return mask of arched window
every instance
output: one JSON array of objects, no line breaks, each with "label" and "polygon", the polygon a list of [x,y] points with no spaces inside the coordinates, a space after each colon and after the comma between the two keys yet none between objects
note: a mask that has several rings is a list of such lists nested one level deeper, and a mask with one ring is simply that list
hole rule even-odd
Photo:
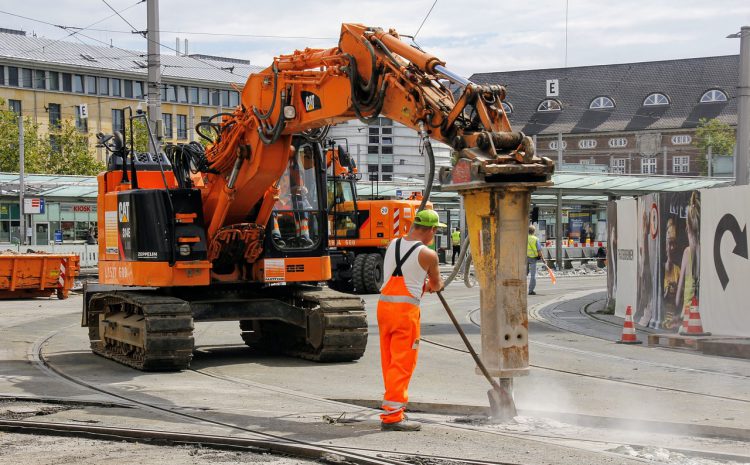
[{"label": "arched window", "polygon": [[595,98],[591,101],[589,109],[611,109],[615,107],[615,105],[612,99],[608,97],[604,96],[599,97]]},{"label": "arched window", "polygon": [[506,102],[502,102],[502,106],[506,114],[507,115],[508,115],[512,114],[513,110],[513,108],[511,104]]},{"label": "arched window", "polygon": [[728,100],[726,94],[722,91],[717,89],[713,89],[705,92],[700,99],[700,103],[726,102]]},{"label": "arched window", "polygon": [[665,94],[659,93],[652,93],[645,98],[643,102],[643,106],[652,106],[665,105],[669,105],[669,100]]},{"label": "arched window", "polygon": [[558,100],[551,99],[547,99],[542,101],[539,105],[537,109],[538,112],[544,112],[561,111],[562,107]]}]

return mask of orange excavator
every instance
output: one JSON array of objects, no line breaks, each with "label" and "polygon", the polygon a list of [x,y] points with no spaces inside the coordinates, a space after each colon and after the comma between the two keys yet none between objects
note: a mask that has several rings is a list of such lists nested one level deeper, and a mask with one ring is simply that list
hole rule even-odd
[{"label": "orange excavator", "polygon": [[[409,199],[385,199],[359,200],[357,196],[356,183],[359,178],[356,166],[345,145],[339,145],[333,139],[327,143],[328,181],[329,253],[331,261],[332,276],[328,284],[332,288],[346,292],[355,292],[359,294],[378,293],[383,281],[383,266],[385,250],[392,239],[406,235],[423,198],[421,192],[414,192]],[[429,201],[424,207],[433,208]]]},{"label": "orange excavator", "polygon": [[[131,115],[130,145],[119,136],[100,136],[100,142],[111,153],[106,171],[98,175],[99,284],[85,287],[82,326],[88,327],[92,352],[141,370],[179,370],[188,367],[192,357],[194,322],[239,321],[244,343],[258,349],[281,352],[316,361],[351,361],[363,356],[367,340],[367,321],[362,299],[317,285],[331,279],[331,260],[328,252],[326,166],[323,139],[328,126],[356,118],[366,121],[384,115],[418,131],[428,155],[432,155],[430,137],[453,147],[461,158],[506,166],[538,164],[531,139],[520,132],[513,132],[501,105],[506,93],[502,86],[477,86],[447,69],[443,61],[402,40],[395,31],[344,23],[337,48],[307,49],[275,58],[270,67],[248,78],[238,107],[196,127],[198,133],[212,142],[204,151],[200,144],[167,145],[162,153],[137,153],[133,146],[132,121],[145,115]],[[446,79],[464,87],[457,98],[445,84]],[[419,207],[425,207],[429,193]]]}]

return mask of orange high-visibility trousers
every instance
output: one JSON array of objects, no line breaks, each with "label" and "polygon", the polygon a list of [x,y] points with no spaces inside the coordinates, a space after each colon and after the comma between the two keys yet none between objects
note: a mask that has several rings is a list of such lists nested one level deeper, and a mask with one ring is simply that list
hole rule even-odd
[{"label": "orange high-visibility trousers", "polygon": [[392,276],[382,291],[377,310],[377,316],[380,335],[381,364],[385,388],[382,405],[384,412],[381,416],[382,423],[395,423],[403,420],[403,415],[408,399],[408,386],[417,363],[418,347],[420,335],[420,315],[419,300],[413,297],[407,289],[402,276]]}]

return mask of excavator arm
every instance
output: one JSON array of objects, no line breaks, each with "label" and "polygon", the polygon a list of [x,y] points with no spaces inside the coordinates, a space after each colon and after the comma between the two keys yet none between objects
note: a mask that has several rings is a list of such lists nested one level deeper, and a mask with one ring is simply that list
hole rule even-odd
[{"label": "excavator arm", "polygon": [[[208,174],[203,197],[204,213],[208,223],[207,237],[210,242],[225,226],[248,221],[264,226],[270,218],[277,191],[275,185],[289,164],[293,136],[301,134],[314,145],[319,144],[328,126],[357,118],[366,122],[383,115],[418,131],[430,151],[429,138],[450,145],[459,155],[483,166],[533,163],[534,149],[531,139],[518,132],[513,132],[502,106],[506,88],[500,86],[483,86],[472,83],[447,69],[443,61],[413,45],[404,42],[394,30],[386,31],[357,24],[343,24],[338,47],[329,49],[308,49],[277,57],[269,68],[250,76],[242,92],[241,104],[233,113],[222,118],[215,143],[207,149],[206,154],[213,172]],[[455,96],[447,82],[452,82],[459,90]]]}]

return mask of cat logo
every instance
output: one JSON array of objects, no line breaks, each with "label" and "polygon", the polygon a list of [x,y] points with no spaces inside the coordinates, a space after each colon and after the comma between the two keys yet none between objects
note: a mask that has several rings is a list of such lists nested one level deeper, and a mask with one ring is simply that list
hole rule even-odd
[{"label": "cat logo", "polygon": [[306,112],[310,112],[318,110],[322,108],[322,105],[319,97],[315,94],[306,91],[302,91],[301,95]]},{"label": "cat logo", "polygon": [[129,201],[118,202],[119,222],[123,223],[127,223],[128,221],[129,207]]}]

